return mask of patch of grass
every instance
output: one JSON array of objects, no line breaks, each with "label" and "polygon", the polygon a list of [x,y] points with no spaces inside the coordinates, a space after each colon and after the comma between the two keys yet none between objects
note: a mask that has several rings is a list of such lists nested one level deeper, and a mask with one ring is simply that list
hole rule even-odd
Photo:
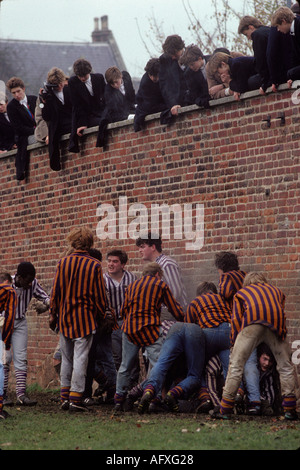
[{"label": "patch of grass", "polygon": [[71,413],[60,410],[57,404],[51,406],[50,410],[40,403],[37,407],[29,408],[16,406],[8,410],[10,418],[0,423],[0,449],[5,450],[121,450],[185,450],[189,451],[198,450],[295,450],[300,448],[300,422],[287,422],[277,418],[272,419],[260,418],[238,418],[228,421],[213,420],[206,415],[182,414],[178,415],[144,415],[140,416],[135,412],[113,416],[111,407],[100,406],[90,413]]}]

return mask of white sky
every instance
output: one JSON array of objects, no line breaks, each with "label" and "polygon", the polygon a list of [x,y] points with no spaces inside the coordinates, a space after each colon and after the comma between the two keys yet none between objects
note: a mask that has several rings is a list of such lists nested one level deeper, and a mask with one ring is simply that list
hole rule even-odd
[{"label": "white sky", "polygon": [[[114,35],[127,68],[132,76],[141,76],[149,55],[139,34],[137,22],[152,53],[158,55],[147,36],[153,36],[150,29],[149,18],[155,17],[158,24],[162,26],[165,36],[176,33],[180,35],[187,45],[194,41],[188,29],[189,21],[183,5],[189,3],[197,17],[208,22],[213,10],[210,0],[75,0],[2,0],[0,10],[0,36],[6,39],[43,40],[76,42],[85,41],[91,41],[91,34],[94,28],[94,17],[108,16],[108,24]],[[231,0],[230,4],[243,5],[243,0]],[[233,24],[233,30],[237,31],[237,24]]]}]

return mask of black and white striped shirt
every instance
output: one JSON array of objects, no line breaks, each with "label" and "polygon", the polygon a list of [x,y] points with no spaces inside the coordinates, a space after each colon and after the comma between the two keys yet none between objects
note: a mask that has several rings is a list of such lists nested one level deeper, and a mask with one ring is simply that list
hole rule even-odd
[{"label": "black and white striped shirt", "polygon": [[18,302],[15,319],[19,319],[24,318],[30,302],[33,297],[41,301],[46,304],[49,304],[50,300],[49,296],[40,285],[36,279],[34,279],[29,289],[25,289],[21,287],[17,287],[15,284],[15,276],[13,276],[13,286],[17,294]]},{"label": "black and white striped shirt", "polygon": [[169,257],[163,254],[162,254],[154,261],[159,264],[163,270],[163,279],[169,287],[175,299],[179,302],[185,312],[187,305],[187,296],[184,284],[182,278],[181,274],[180,269],[176,261]]},{"label": "black and white striped shirt", "polygon": [[137,276],[131,272],[124,270],[123,272],[123,276],[120,282],[115,280],[107,273],[104,274],[104,279],[110,302],[110,306],[112,307],[115,312],[117,320],[121,319],[119,312],[124,299],[125,292],[128,286],[137,279]]}]

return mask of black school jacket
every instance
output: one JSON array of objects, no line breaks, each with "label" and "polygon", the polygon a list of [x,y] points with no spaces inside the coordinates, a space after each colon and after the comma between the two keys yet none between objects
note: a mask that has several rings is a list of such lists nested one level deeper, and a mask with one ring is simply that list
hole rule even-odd
[{"label": "black school jacket", "polygon": [[72,123],[72,105],[69,87],[66,85],[63,89],[64,101],[64,105],[53,92],[49,93],[45,98],[44,106],[42,109],[42,118],[46,121],[48,126],[49,145],[49,150],[50,166],[52,170],[56,171],[60,170],[60,159],[59,142],[62,135],[71,133]]},{"label": "black school jacket", "polygon": [[159,82],[153,82],[149,77],[148,73],[145,73],[142,78],[139,87],[136,97],[137,104],[134,122],[135,131],[141,130],[146,115],[158,113],[166,109],[166,105],[163,99],[160,88]]},{"label": "black school jacket", "polygon": [[124,120],[127,120],[129,114],[135,114],[135,103],[136,101],[135,92],[129,72],[123,71],[122,75],[125,91],[125,95],[119,90],[114,88],[110,85],[106,83],[104,96],[105,102],[105,108],[101,119],[99,125],[98,137],[97,138],[96,147],[106,147],[107,139],[106,129],[108,124]]},{"label": "black school jacket", "polygon": [[177,60],[172,58],[169,54],[164,53],[160,56],[159,61],[160,65],[159,74],[159,82],[161,93],[167,108],[170,109],[176,105],[184,106],[186,104],[185,99],[187,88],[184,76],[184,72],[179,65]]},{"label": "black school jacket", "polygon": [[27,151],[28,137],[34,134],[34,131],[36,124],[34,117],[37,97],[33,95],[27,96],[28,103],[32,116],[30,116],[24,105],[20,104],[20,102],[14,98],[7,104],[7,113],[15,132],[17,143],[16,165],[17,175],[17,179],[20,180],[25,178],[28,170],[29,160],[29,154]]},{"label": "black school jacket", "polygon": [[4,113],[0,113],[0,150],[11,150],[13,146],[16,142],[15,141],[15,136],[14,129],[10,122],[5,117]]},{"label": "black school jacket", "polygon": [[208,108],[209,106],[210,95],[209,95],[207,82],[203,75],[201,69],[195,72],[188,67],[184,70],[184,74],[188,90],[187,98],[188,100],[188,104],[194,104]]}]

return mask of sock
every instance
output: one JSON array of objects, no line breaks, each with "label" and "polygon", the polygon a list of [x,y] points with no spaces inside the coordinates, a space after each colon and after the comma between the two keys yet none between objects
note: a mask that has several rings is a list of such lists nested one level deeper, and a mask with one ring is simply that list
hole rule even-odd
[{"label": "sock", "polygon": [[140,384],[138,384],[132,388],[128,394],[128,397],[135,399],[137,399],[143,395],[143,389]]},{"label": "sock", "polygon": [[9,374],[9,366],[5,365],[3,366],[4,378],[4,383],[3,394],[6,395],[7,393],[8,388]]},{"label": "sock", "polygon": [[202,403],[203,403],[210,400],[210,396],[207,387],[202,386],[199,391],[198,396],[199,397],[197,397],[201,404]]},{"label": "sock", "polygon": [[69,398],[70,402],[74,403],[75,404],[79,404],[81,401],[82,397],[82,393],[73,391],[70,391]]},{"label": "sock", "polygon": [[19,397],[25,395],[26,391],[27,372],[28,371],[21,371],[17,370],[19,371],[15,371],[16,381],[16,391],[17,397]]},{"label": "sock", "polygon": [[184,393],[182,388],[180,388],[182,387],[178,385],[176,386],[169,391],[168,394],[173,396],[173,397],[177,399],[181,397]]},{"label": "sock", "polygon": [[61,402],[64,402],[65,400],[69,400],[70,387],[69,386],[67,387],[61,387],[60,392],[60,396]]},{"label": "sock", "polygon": [[222,398],[220,406],[220,413],[223,414],[231,414],[233,411],[235,401],[234,400]]},{"label": "sock", "polygon": [[143,395],[147,394],[145,393],[150,393],[151,397],[154,397],[155,393],[155,391],[154,387],[150,384],[146,386],[144,390]]},{"label": "sock", "polygon": [[291,395],[283,397],[282,405],[284,412],[288,412],[296,409],[296,396],[294,395]]},{"label": "sock", "polygon": [[114,398],[114,403],[117,404],[122,404],[124,401],[125,396],[124,398],[124,396],[117,393],[115,393]]}]

